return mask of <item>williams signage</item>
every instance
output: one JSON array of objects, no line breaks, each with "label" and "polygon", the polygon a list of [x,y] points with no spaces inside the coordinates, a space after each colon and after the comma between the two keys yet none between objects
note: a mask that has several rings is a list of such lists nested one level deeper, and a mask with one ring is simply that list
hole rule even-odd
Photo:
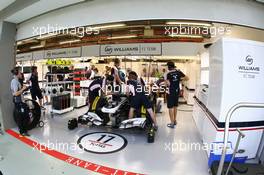
[{"label": "williams signage", "polygon": [[46,50],[44,54],[44,57],[47,58],[61,58],[76,57],[80,57],[81,55],[81,47],[76,47],[74,48],[68,48],[62,49],[50,50]]},{"label": "williams signage", "polygon": [[245,65],[241,65],[238,67],[239,71],[239,72],[246,73],[252,73],[259,74],[260,70],[260,67],[254,66],[252,66],[254,62],[254,58],[250,55],[247,55],[245,59],[245,63],[246,63]]},{"label": "williams signage", "polygon": [[137,44],[125,44],[107,45],[101,45],[100,48],[100,56],[129,56],[152,55],[162,55],[161,43],[141,43]]},{"label": "williams signage", "polygon": [[24,53],[20,54],[17,54],[16,57],[16,61],[28,61],[33,59],[33,54],[31,53]]}]

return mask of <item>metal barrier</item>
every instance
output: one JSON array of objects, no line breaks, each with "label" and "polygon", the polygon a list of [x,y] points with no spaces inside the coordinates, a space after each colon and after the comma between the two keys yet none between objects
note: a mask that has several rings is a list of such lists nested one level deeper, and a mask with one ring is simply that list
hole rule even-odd
[{"label": "metal barrier", "polygon": [[[224,139],[224,144],[222,152],[222,154],[218,169],[217,174],[218,175],[222,175],[222,173],[224,165],[225,159],[227,148],[228,141],[229,135],[230,121],[233,114],[237,109],[242,108],[264,108],[264,103],[239,103],[230,108],[230,109],[227,114],[225,122]],[[240,136],[244,134],[240,132],[240,129],[239,132],[239,142],[241,138]],[[231,162],[228,169],[230,169],[232,162]]]}]

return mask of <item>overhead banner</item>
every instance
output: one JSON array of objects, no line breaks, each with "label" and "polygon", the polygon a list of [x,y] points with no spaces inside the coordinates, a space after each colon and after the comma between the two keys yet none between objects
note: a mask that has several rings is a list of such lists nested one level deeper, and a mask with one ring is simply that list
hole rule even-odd
[{"label": "overhead banner", "polygon": [[76,57],[80,57],[81,55],[81,47],[77,47],[73,48],[66,48],[62,49],[48,50],[45,51],[44,56],[46,58],[61,58]]},{"label": "overhead banner", "polygon": [[137,44],[125,44],[107,45],[101,45],[100,48],[100,56],[126,56],[131,55],[129,56],[152,55],[162,55],[162,50],[161,43],[139,43]]},{"label": "overhead banner", "polygon": [[101,56],[99,55],[100,45],[91,45],[89,46],[82,46],[82,57],[97,56]]},{"label": "overhead banner", "polygon": [[37,51],[33,52],[33,59],[35,60],[39,60],[44,59],[44,51],[43,50],[41,51]]},{"label": "overhead banner", "polygon": [[26,61],[34,59],[33,58],[33,54],[31,53],[23,53],[21,54],[17,54],[16,57],[16,61]]}]

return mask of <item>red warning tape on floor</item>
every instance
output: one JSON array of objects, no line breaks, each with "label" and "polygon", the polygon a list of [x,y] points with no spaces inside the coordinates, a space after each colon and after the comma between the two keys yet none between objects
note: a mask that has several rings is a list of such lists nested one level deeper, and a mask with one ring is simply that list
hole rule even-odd
[{"label": "red warning tape on floor", "polygon": [[73,157],[57,151],[56,150],[52,150],[45,146],[40,144],[37,142],[30,139],[26,137],[20,137],[20,134],[12,130],[6,130],[7,133],[35,149],[37,149],[42,152],[47,154],[58,159],[68,163],[85,169],[102,174],[107,175],[144,175],[142,174],[120,170],[104,166],[100,165],[90,162]]}]

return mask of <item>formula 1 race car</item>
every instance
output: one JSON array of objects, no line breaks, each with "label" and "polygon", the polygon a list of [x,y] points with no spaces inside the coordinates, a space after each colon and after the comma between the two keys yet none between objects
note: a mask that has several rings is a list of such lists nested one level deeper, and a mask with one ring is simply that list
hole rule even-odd
[{"label": "formula 1 race car", "polygon": [[90,124],[98,126],[110,126],[114,128],[124,129],[133,128],[139,128],[143,129],[147,131],[147,135],[148,143],[153,143],[154,141],[155,133],[152,120],[143,105],[140,111],[135,111],[135,117],[132,119],[128,119],[128,117],[130,106],[128,97],[124,95],[120,95],[117,101],[113,101],[111,98],[101,97],[96,97],[92,104],[90,104],[90,107],[87,113],[77,118],[74,118],[68,121],[68,130],[72,130],[78,127],[78,124],[86,125]]}]

